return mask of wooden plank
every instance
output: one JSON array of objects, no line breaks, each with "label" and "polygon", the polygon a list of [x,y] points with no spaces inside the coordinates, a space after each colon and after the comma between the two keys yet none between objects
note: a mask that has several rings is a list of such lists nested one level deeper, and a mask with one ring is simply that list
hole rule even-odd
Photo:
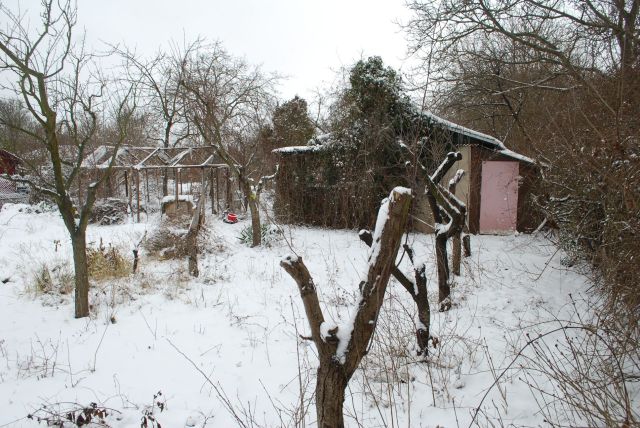
[{"label": "wooden plank", "polygon": [[137,221],[139,224],[140,220],[140,175],[139,171],[136,170],[136,213]]}]

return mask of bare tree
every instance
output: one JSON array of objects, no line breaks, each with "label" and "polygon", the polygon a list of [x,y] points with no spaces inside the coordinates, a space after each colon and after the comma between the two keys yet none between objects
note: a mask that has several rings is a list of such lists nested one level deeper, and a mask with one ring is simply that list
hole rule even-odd
[{"label": "bare tree", "polygon": [[[148,138],[159,143],[165,148],[178,146],[185,140],[193,137],[189,121],[184,109],[184,97],[182,84],[187,60],[191,55],[202,47],[202,41],[198,39],[193,42],[180,46],[175,43],[171,45],[170,53],[160,52],[148,60],[140,59],[135,53],[128,50],[119,49],[118,53],[122,56],[125,62],[125,69],[131,82],[139,82],[140,92],[140,97],[146,99],[146,109],[149,113],[153,121]],[[165,170],[163,177],[163,195],[168,195],[168,178]]]},{"label": "bare tree", "polygon": [[273,85],[278,77],[264,75],[259,68],[251,66],[241,59],[233,57],[218,42],[190,52],[184,63],[183,77],[181,84],[185,91],[186,111],[204,144],[212,147],[237,178],[250,210],[252,225],[252,246],[261,245],[261,228],[259,206],[259,198],[265,182],[274,176],[263,176],[256,184],[252,176],[251,167],[255,158],[255,150],[241,160],[237,155],[249,142],[257,142],[257,134],[262,124],[266,121],[273,98]]},{"label": "bare tree", "polygon": [[[640,0],[628,0],[613,2],[603,0],[565,0],[561,1],[545,0],[474,0],[462,2],[457,0],[436,1],[432,0],[413,0],[407,4],[414,13],[414,18],[406,26],[414,52],[429,52],[431,62],[446,67],[442,60],[463,53],[482,58],[488,42],[507,40],[515,45],[526,49],[529,53],[528,61],[548,65],[549,72],[566,74],[579,84],[588,87],[594,95],[612,111],[617,108],[589,77],[613,70],[619,72],[620,82],[619,90],[621,95],[626,91],[625,85],[636,75],[640,53]],[[537,86],[548,85],[553,76],[549,74],[538,81],[521,82],[522,85]],[[506,56],[505,61],[512,59]]]},{"label": "bare tree", "polygon": [[365,277],[358,287],[360,291],[357,308],[349,323],[339,326],[331,326],[325,321],[314,282],[307,268],[300,257],[291,254],[281,261],[281,265],[297,283],[311,330],[311,337],[318,351],[320,361],[317,373],[316,396],[317,424],[323,428],[339,428],[344,426],[343,409],[346,388],[350,379],[366,354],[384,298],[388,281],[394,266],[401,238],[405,230],[411,199],[411,190],[398,187],[393,190],[388,198],[384,200],[379,211],[369,258],[368,270]]},{"label": "bare tree", "polygon": [[86,251],[86,230],[98,187],[110,173],[110,168],[101,171],[99,178],[89,184],[84,197],[74,201],[72,192],[78,182],[83,161],[87,155],[102,118],[114,106],[111,102],[119,98],[112,113],[120,118],[115,144],[119,144],[126,137],[126,121],[121,118],[133,113],[131,86],[119,94],[109,94],[106,80],[90,71],[92,56],[84,51],[84,43],[75,44],[72,35],[76,20],[76,10],[71,1],[60,2],[51,0],[42,0],[40,28],[32,35],[23,17],[1,4],[0,11],[5,26],[0,31],[0,70],[5,77],[15,79],[15,83],[4,86],[22,100],[28,113],[36,123],[36,127],[21,127],[19,123],[4,121],[4,125],[26,135],[47,153],[48,160],[46,168],[33,169],[30,176],[10,178],[24,182],[55,201],[71,238],[75,272],[75,315],[78,319],[89,315],[88,289],[89,285]]},{"label": "bare tree", "polygon": [[436,226],[435,233],[435,248],[438,278],[439,302],[441,311],[445,311],[451,308],[450,292],[451,288],[450,272],[447,253],[447,242],[450,238],[460,234],[465,222],[466,206],[444,187],[438,184],[454,163],[463,158],[459,152],[450,152],[433,174],[429,175],[423,167],[424,172],[423,177],[426,183],[425,194],[431,209]]}]

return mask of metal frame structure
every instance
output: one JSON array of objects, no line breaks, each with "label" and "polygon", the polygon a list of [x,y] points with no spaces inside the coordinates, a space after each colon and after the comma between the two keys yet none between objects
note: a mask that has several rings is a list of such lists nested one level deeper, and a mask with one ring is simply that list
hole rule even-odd
[{"label": "metal frame structure", "polygon": [[[158,185],[160,177],[168,182],[172,175],[175,199],[177,201],[187,186],[187,192],[193,194],[193,183],[199,183],[201,189],[206,189],[208,184],[212,213],[217,213],[223,208],[227,208],[233,204],[233,182],[228,165],[221,161],[212,147],[177,147],[173,148],[153,147],[119,146],[114,158],[115,146],[101,145],[85,158],[81,166],[83,173],[78,181],[78,198],[83,199],[83,183],[94,180],[98,172],[107,168],[113,162],[111,175],[98,193],[98,197],[108,197],[116,195],[123,184],[131,211],[135,212],[137,221],[140,221],[141,198],[143,193],[147,210],[151,201],[150,183],[149,176],[155,177],[156,187],[164,187]],[[141,174],[145,180],[141,191]],[[167,187],[167,192],[159,197],[168,196],[170,191]],[[224,202],[221,207],[221,198]]]}]

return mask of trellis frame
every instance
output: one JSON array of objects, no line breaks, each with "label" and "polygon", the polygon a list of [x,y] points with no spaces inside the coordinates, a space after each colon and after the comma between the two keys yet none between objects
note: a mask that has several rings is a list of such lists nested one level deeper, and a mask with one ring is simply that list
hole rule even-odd
[{"label": "trellis frame", "polygon": [[[117,175],[122,172],[125,190],[125,195],[133,212],[134,205],[133,196],[135,192],[135,209],[136,221],[140,221],[141,194],[140,189],[140,174],[144,174],[145,204],[150,204],[149,179],[149,174],[153,174],[158,184],[158,174],[162,174],[167,178],[172,171],[174,178],[174,187],[173,192],[177,200],[183,186],[185,174],[191,177],[190,183],[200,182],[204,190],[206,180],[209,180],[209,197],[211,201],[211,212],[215,215],[220,209],[221,187],[224,187],[224,206],[229,207],[232,203],[232,178],[227,164],[222,162],[216,154],[213,147],[177,147],[173,148],[153,147],[122,146],[117,149],[117,155],[113,157],[115,146],[101,145],[85,158],[81,166],[83,173],[78,180],[78,196],[81,200],[83,196],[83,185],[92,180],[99,170],[108,168],[113,158],[111,178],[105,182],[107,188],[98,193],[102,195],[113,195],[113,182],[115,177],[116,187],[119,187]],[[199,172],[198,179],[193,181],[194,175]],[[219,182],[224,179],[224,186]],[[226,171],[220,175],[220,170]],[[168,195],[171,190],[167,189]]]}]

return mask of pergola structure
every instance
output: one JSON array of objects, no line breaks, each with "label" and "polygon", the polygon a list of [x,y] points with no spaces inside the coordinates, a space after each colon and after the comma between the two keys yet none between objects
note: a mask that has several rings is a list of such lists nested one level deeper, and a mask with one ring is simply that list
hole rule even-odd
[{"label": "pergola structure", "polygon": [[204,190],[208,187],[212,213],[217,213],[222,208],[230,208],[233,204],[233,179],[230,175],[228,165],[222,162],[211,147],[182,147],[170,148],[119,146],[114,158],[115,146],[101,145],[85,158],[81,166],[83,171],[78,182],[78,198],[83,199],[83,187],[90,181],[94,181],[101,170],[107,169],[113,161],[112,172],[98,193],[99,198],[122,196],[122,188],[132,210],[136,215],[137,221],[140,221],[141,204],[143,201],[148,212],[152,201],[151,194],[155,192],[160,200],[173,194],[178,202],[180,195],[197,195],[206,197]]}]

